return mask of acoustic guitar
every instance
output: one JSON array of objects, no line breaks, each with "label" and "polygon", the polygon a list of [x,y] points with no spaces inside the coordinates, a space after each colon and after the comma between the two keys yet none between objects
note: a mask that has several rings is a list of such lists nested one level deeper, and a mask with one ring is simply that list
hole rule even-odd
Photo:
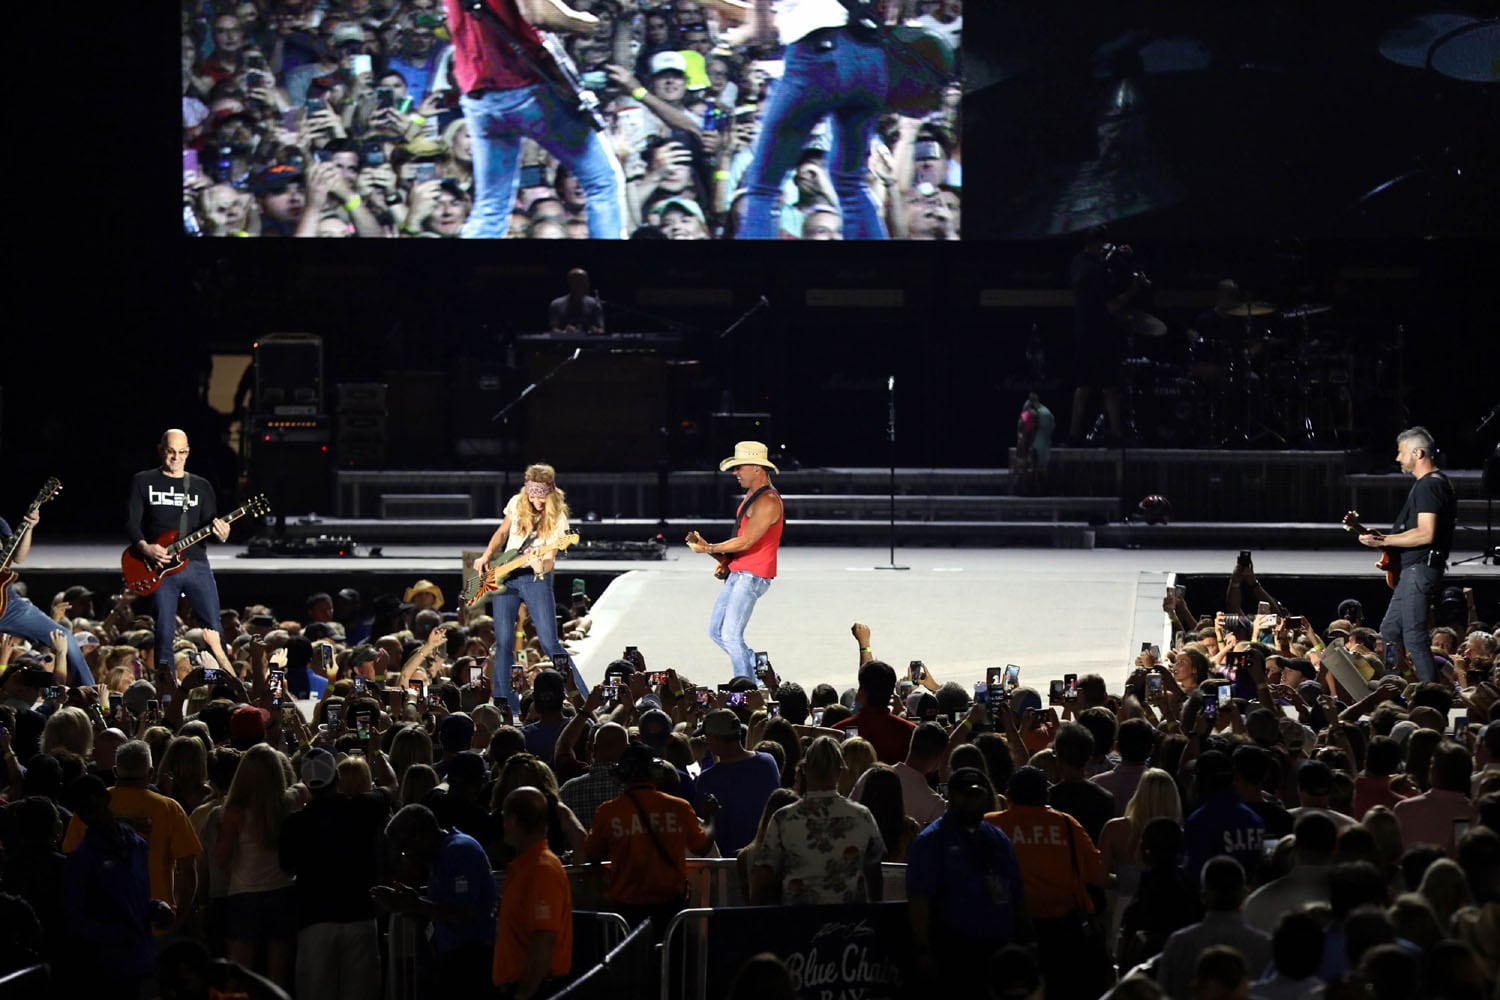
[{"label": "acoustic guitar", "polygon": [[579,533],[573,532],[552,543],[524,552],[519,549],[508,550],[499,556],[500,564],[490,566],[481,574],[477,574],[466,583],[460,597],[466,607],[473,607],[483,602],[489,595],[507,592],[505,583],[516,575],[529,561],[532,556],[542,558],[554,552],[564,550],[579,542]]},{"label": "acoustic guitar", "polygon": [[[1389,587],[1394,590],[1398,582],[1401,570],[1399,559],[1394,548],[1384,547],[1375,567],[1384,573]],[[1357,536],[1367,533],[1372,533],[1372,529],[1362,525],[1359,520],[1359,512],[1350,510],[1344,515],[1341,522],[1344,528],[1352,532]]]},{"label": "acoustic guitar", "polygon": [[[190,561],[183,552],[209,536],[213,532],[212,522],[179,538],[177,529],[164,532],[154,542],[168,550],[168,558],[161,568],[154,567],[128,547],[122,554],[121,565],[126,589],[140,597],[153,593],[167,577],[182,571]],[[264,495],[258,494],[222,518],[228,524],[248,515],[261,516],[270,513],[271,507]]]},{"label": "acoustic guitar", "polygon": [[19,574],[10,569],[15,554],[32,526],[25,519],[47,502],[55,497],[62,488],[61,482],[55,477],[49,477],[35,498],[28,507],[15,533],[0,553],[0,617],[4,614],[8,604],[10,586],[19,578]]},{"label": "acoustic guitar", "polygon": [[[716,561],[714,572],[715,579],[725,580],[730,573],[729,566],[736,555],[732,553],[709,553]],[[686,537],[686,543],[691,544],[708,544],[698,531],[693,530]]]}]

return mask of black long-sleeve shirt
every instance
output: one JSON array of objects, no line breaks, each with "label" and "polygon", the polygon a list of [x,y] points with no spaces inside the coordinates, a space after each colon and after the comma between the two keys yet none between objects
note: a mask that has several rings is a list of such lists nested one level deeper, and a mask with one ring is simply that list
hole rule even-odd
[{"label": "black long-sleeve shirt", "polygon": [[[133,545],[144,540],[154,542],[165,532],[179,529],[184,501],[187,506],[187,532],[191,532],[209,523],[217,514],[215,493],[207,480],[189,473],[180,478],[168,477],[159,467],[137,473],[132,479],[125,528],[129,542]],[[202,551],[204,543],[200,542],[194,549]]]}]

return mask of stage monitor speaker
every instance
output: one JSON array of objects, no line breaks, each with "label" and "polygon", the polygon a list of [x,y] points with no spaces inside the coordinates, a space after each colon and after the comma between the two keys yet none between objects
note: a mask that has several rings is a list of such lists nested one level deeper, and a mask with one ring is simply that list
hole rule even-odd
[{"label": "stage monitor speaker", "polygon": [[265,493],[278,516],[289,517],[311,513],[327,513],[333,509],[332,499],[333,491],[332,452],[328,445],[312,442],[255,442],[249,466],[250,491]]},{"label": "stage monitor speaker", "polygon": [[335,442],[339,467],[377,467],[385,464],[388,450],[388,421],[384,413],[341,413],[337,418]]},{"label": "stage monitor speaker", "polygon": [[388,413],[387,387],[386,383],[340,383],[336,386],[338,414],[377,414],[383,416]]},{"label": "stage monitor speaker", "polygon": [[260,338],[254,345],[256,376],[256,395],[252,409],[258,412],[282,415],[300,414],[304,415],[323,413],[323,346],[321,337],[309,334],[277,333]]}]

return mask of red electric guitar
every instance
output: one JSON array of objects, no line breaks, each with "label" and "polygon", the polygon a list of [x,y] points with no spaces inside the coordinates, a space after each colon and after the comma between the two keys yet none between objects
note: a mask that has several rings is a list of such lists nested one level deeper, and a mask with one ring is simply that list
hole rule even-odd
[{"label": "red electric guitar", "polygon": [[[213,530],[211,523],[179,538],[177,530],[170,530],[161,534],[154,542],[168,549],[168,558],[161,568],[154,568],[128,547],[122,554],[121,563],[126,589],[140,597],[153,593],[167,576],[180,572],[189,563],[184,551],[210,535]],[[258,494],[222,518],[228,524],[248,515],[261,516],[271,512],[270,504],[264,496]]]},{"label": "red electric guitar", "polygon": [[27,509],[15,533],[0,553],[0,615],[3,615],[8,605],[9,587],[19,578],[19,574],[10,569],[14,556],[32,526],[24,519],[54,497],[62,488],[61,482],[55,477],[50,477]]},{"label": "red electric guitar", "polygon": [[[1394,590],[1398,582],[1401,570],[1400,562],[1393,548],[1382,548],[1380,557],[1376,564],[1376,568],[1384,573],[1389,587]],[[1350,510],[1342,517],[1342,525],[1357,536],[1368,533],[1372,533],[1372,529],[1362,525],[1359,520],[1359,512]]]}]

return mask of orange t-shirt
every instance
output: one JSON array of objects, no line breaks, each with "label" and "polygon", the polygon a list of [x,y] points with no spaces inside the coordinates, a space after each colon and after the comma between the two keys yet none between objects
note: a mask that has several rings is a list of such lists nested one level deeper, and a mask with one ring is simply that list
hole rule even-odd
[{"label": "orange t-shirt", "polygon": [[1050,919],[1064,916],[1078,908],[1092,912],[1092,906],[1085,888],[1086,883],[1104,883],[1105,874],[1101,855],[1084,829],[1072,816],[1045,806],[1012,805],[1009,809],[985,815],[985,820],[1003,831],[1011,840],[1020,868],[1027,911],[1034,919]]},{"label": "orange t-shirt", "polygon": [[513,860],[507,868],[497,916],[497,929],[492,968],[492,982],[499,987],[520,981],[533,947],[533,937],[538,932],[556,932],[557,940],[547,972],[550,978],[566,976],[572,969],[572,899],[570,883],[561,863],[543,838]]},{"label": "orange t-shirt", "polygon": [[[682,900],[684,894],[687,850],[702,850],[710,839],[688,802],[641,784],[599,806],[585,844],[585,852],[591,860],[609,860],[613,868],[605,897],[615,902],[636,905],[654,905]],[[652,832],[674,864],[669,866],[652,840]],[[639,811],[632,797],[641,804]]]}]

